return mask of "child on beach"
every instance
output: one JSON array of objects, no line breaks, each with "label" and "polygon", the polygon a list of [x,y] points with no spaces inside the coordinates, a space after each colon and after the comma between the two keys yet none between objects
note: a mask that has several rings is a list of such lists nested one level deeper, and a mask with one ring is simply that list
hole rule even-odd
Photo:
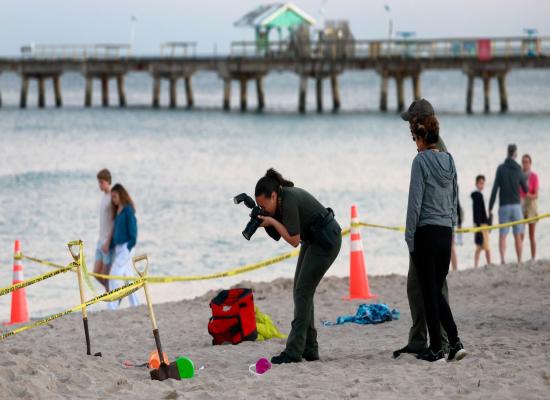
[{"label": "child on beach", "polygon": [[[477,189],[471,193],[472,203],[473,201],[473,222],[476,227],[485,226],[489,224],[484,198],[482,193],[486,180],[484,175],[477,175],[475,185]],[[476,247],[475,251],[474,264],[477,269],[478,266],[481,251],[485,251],[485,255],[487,264],[491,264],[491,257],[489,243],[489,234],[487,230],[482,232],[476,232],[474,239]]]},{"label": "child on beach", "polygon": [[[114,227],[111,247],[114,251],[114,259],[111,270],[111,275],[122,276],[130,276],[134,275],[131,263],[132,251],[137,243],[137,221],[135,215],[135,207],[133,201],[123,185],[116,183],[111,190],[111,194],[113,210]],[[127,282],[120,280],[109,280],[109,290],[113,290],[122,286]],[[135,292],[128,296],[131,306],[135,306],[139,305],[139,301]],[[108,308],[113,310],[119,307],[121,300],[117,300],[108,303]]]},{"label": "child on beach", "polygon": [[[112,236],[113,226],[113,215],[111,201],[111,175],[109,169],[102,169],[97,173],[97,177],[99,188],[102,192],[99,208],[99,237],[96,248],[95,257],[94,272],[101,274],[109,274],[112,260],[112,253],[110,249],[110,244]],[[106,280],[102,278],[95,278],[107,289],[108,284]]]}]

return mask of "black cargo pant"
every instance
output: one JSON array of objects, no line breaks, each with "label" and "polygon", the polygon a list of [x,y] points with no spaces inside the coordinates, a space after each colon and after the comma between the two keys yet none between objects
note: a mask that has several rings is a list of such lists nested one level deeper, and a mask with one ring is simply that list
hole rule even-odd
[{"label": "black cargo pant", "polygon": [[412,255],[423,300],[424,311],[430,339],[430,348],[435,351],[442,350],[442,326],[447,333],[450,341],[454,344],[458,339],[457,329],[447,300],[443,295],[442,290],[448,273],[451,256],[452,228],[448,227],[428,225],[419,227],[415,234],[415,247]]},{"label": "black cargo pant", "polygon": [[[420,282],[418,278],[416,266],[412,257],[409,257],[409,269],[407,279],[407,294],[412,320],[412,325],[409,332],[408,346],[412,351],[420,352],[424,350],[428,347],[427,332],[426,316],[424,308],[424,304]],[[445,328],[441,327],[442,348],[447,351],[448,345],[448,340]],[[442,294],[448,303],[448,288],[446,279],[443,284]]]},{"label": "black cargo pant", "polygon": [[295,273],[293,294],[294,302],[294,318],[292,322],[291,329],[287,342],[285,351],[289,357],[296,360],[301,359],[303,354],[314,354],[318,353],[317,332],[314,325],[315,320],[314,315],[314,295],[317,287],[323,277],[338,255],[341,247],[341,236],[339,233],[336,240],[338,242],[332,248],[327,250],[316,244],[312,243],[302,243]]}]

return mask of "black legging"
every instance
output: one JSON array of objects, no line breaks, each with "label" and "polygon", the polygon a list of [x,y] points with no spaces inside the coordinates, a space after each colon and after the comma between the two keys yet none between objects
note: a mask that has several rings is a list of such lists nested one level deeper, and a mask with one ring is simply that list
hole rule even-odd
[{"label": "black legging", "polygon": [[442,295],[442,288],[449,270],[449,266],[451,257],[452,231],[450,227],[428,225],[417,228],[414,238],[414,251],[412,255],[416,268],[422,291],[428,330],[430,338],[430,348],[436,352],[442,349],[440,323],[448,334],[450,344],[454,345],[458,340],[458,332],[448,303]]}]

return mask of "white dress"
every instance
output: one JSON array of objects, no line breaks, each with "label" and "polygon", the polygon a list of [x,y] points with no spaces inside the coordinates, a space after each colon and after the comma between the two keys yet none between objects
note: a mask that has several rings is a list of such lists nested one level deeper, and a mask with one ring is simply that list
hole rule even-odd
[{"label": "white dress", "polygon": [[[132,258],[133,250],[132,252],[128,250],[127,243],[116,245],[114,252],[114,260],[111,269],[110,274],[116,276],[135,276],[136,274],[132,267]],[[123,286],[132,281],[113,280],[109,280],[109,291],[110,291]],[[139,306],[139,300],[136,292],[135,292],[127,296],[131,306]],[[118,308],[123,299],[120,299],[107,303],[108,309],[114,310]]]}]

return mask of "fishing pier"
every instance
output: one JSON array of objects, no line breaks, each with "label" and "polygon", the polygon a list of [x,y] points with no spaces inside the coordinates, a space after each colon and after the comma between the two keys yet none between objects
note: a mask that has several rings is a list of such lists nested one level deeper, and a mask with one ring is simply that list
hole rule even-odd
[{"label": "fishing pier", "polygon": [[388,111],[388,86],[390,78],[395,81],[397,102],[395,109],[399,111],[405,108],[404,83],[410,80],[414,99],[421,98],[421,73],[431,70],[461,70],[467,77],[465,111],[471,114],[474,94],[474,79],[483,80],[483,96],[484,112],[490,112],[490,81],[496,79],[498,83],[501,113],[508,111],[507,74],[514,69],[550,69],[550,38],[528,37],[511,37],[507,38],[457,38],[414,40],[321,40],[299,43],[295,41],[255,42],[232,42],[229,54],[221,56],[196,55],[196,43],[178,42],[162,44],[159,56],[133,56],[130,45],[57,46],[24,46],[20,57],[0,58],[0,72],[16,72],[21,80],[19,107],[28,107],[29,80],[36,80],[38,91],[37,107],[46,107],[46,82],[51,80],[56,107],[63,106],[61,76],[68,72],[80,74],[85,81],[83,105],[90,108],[93,104],[93,79],[101,81],[101,106],[110,106],[109,83],[115,81],[118,91],[118,106],[125,107],[130,103],[125,90],[125,78],[128,73],[147,72],[152,78],[151,107],[160,108],[161,80],[169,81],[169,107],[176,109],[178,82],[183,82],[186,95],[186,108],[194,108],[193,74],[202,71],[215,72],[221,81],[221,106],[225,111],[231,108],[232,83],[237,83],[240,95],[239,107],[242,112],[249,110],[248,81],[254,81],[256,88],[256,111],[262,111],[267,104],[263,81],[268,74],[279,72],[291,72],[298,76],[297,96],[299,113],[306,113],[308,79],[315,80],[316,111],[324,112],[323,89],[325,81],[329,81],[332,97],[332,111],[339,111],[342,101],[339,89],[339,77],[346,71],[375,71],[380,77],[379,109],[383,112]]}]

